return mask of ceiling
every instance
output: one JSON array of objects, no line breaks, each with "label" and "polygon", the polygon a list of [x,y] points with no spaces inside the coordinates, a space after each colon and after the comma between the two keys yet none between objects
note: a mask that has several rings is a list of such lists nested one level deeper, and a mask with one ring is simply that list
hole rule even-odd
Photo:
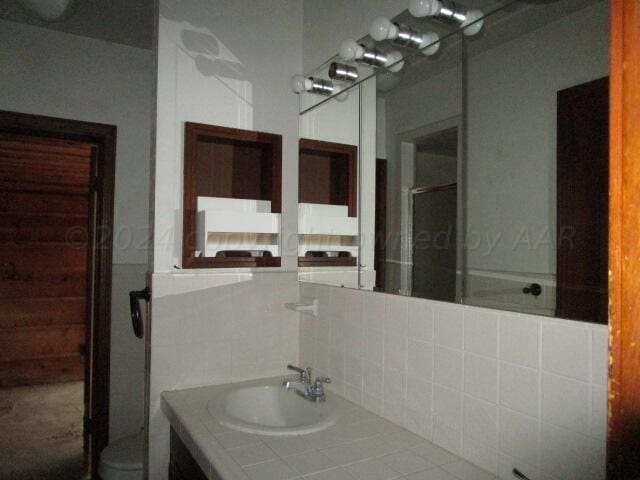
[{"label": "ceiling", "polygon": [[0,19],[46,28],[71,34],[84,36],[150,50],[153,46],[155,0],[75,0],[69,15],[59,22],[45,22],[32,15],[20,5],[19,0],[0,0]]}]

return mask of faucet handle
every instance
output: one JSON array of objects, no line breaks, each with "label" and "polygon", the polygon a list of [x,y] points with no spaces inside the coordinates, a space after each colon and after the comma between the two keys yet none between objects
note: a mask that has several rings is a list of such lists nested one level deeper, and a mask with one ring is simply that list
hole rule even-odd
[{"label": "faucet handle", "polygon": [[306,369],[289,364],[288,366],[287,364],[287,369],[294,371],[300,374],[300,381],[304,383],[310,383],[311,381],[311,368],[309,367]]},{"label": "faucet handle", "polygon": [[329,384],[331,383],[331,379],[328,377],[317,377],[315,380],[315,387],[318,388],[322,386],[322,384]]}]

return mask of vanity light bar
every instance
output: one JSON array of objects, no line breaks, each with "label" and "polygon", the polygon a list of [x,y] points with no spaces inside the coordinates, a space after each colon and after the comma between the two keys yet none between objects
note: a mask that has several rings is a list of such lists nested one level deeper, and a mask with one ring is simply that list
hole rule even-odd
[{"label": "vanity light bar", "polygon": [[356,61],[376,67],[386,67],[392,72],[398,72],[403,68],[404,64],[402,60],[402,55],[399,51],[395,50],[388,53],[384,53],[374,48],[369,48],[357,42],[353,39],[347,39],[340,44],[339,53],[340,57],[345,61]]},{"label": "vanity light bar", "polygon": [[320,79],[313,77],[306,77],[302,75],[295,75],[291,78],[290,85],[294,92],[299,94],[305,92],[309,92],[327,96],[329,96],[338,91],[331,81]]},{"label": "vanity light bar", "polygon": [[434,17],[448,23],[457,23],[464,29],[463,33],[468,36],[475,35],[482,29],[483,23],[482,19],[483,14],[481,10],[473,9],[468,9],[449,0],[410,0],[409,5],[409,12],[415,17]]},{"label": "vanity light bar", "polygon": [[352,83],[356,81],[359,77],[359,73],[357,68],[352,66],[347,65],[336,62],[331,62],[329,70],[329,77],[332,79]]},{"label": "vanity light bar", "polygon": [[373,21],[369,32],[371,37],[377,41],[391,40],[394,45],[419,49],[426,55],[432,55],[436,53],[440,46],[439,37],[435,32],[421,33],[402,24],[391,22],[387,17],[378,17]]}]

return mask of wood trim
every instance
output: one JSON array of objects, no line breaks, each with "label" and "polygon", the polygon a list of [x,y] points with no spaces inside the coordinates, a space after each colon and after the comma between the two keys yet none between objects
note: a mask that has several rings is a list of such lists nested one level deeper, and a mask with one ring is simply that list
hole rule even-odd
[{"label": "wood trim", "polygon": [[90,211],[95,212],[93,217],[95,236],[92,240],[97,247],[91,251],[87,271],[91,279],[89,293],[92,301],[87,303],[92,308],[93,320],[88,316],[87,338],[93,340],[86,345],[91,345],[90,362],[85,360],[86,378],[91,386],[84,391],[91,391],[90,398],[85,398],[89,406],[92,432],[90,446],[90,455],[92,476],[96,477],[100,451],[108,444],[109,420],[111,296],[114,190],[117,128],[116,126],[13,112],[0,111],[0,132],[88,143],[97,146],[92,179],[95,201],[91,202]]},{"label": "wood trim", "polygon": [[281,257],[245,258],[195,257],[194,253],[196,249],[196,223],[197,207],[196,184],[196,163],[197,143],[199,138],[203,137],[247,144],[261,144],[270,146],[272,167],[271,182],[271,207],[273,213],[281,213],[282,197],[282,135],[231,128],[189,122],[185,122],[183,217],[182,268],[231,268],[254,267],[279,267],[281,263]]},{"label": "wood trim", "polygon": [[298,267],[354,267],[357,265],[357,257],[298,257]]},{"label": "wood trim", "polygon": [[640,256],[637,251],[640,240],[640,164],[640,131],[638,124],[640,117],[640,3],[635,0],[611,0],[611,26],[610,127],[609,260],[609,387],[607,453],[607,479],[612,480],[636,478],[640,469],[640,294]]},{"label": "wood trim", "polygon": [[329,155],[344,156],[348,164],[349,179],[348,186],[348,198],[347,203],[349,217],[357,217],[358,213],[357,196],[357,185],[358,181],[357,174],[357,147],[352,145],[323,141],[301,138],[299,141],[299,155],[306,152],[312,154]]}]

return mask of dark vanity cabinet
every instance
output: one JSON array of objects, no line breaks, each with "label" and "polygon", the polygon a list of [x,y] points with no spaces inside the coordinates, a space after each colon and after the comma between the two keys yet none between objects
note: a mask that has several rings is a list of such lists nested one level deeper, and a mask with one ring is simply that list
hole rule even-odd
[{"label": "dark vanity cabinet", "polygon": [[214,473],[209,477],[205,474],[195,460],[175,430],[171,427],[170,436],[170,452],[169,475],[169,480],[222,480]]}]

